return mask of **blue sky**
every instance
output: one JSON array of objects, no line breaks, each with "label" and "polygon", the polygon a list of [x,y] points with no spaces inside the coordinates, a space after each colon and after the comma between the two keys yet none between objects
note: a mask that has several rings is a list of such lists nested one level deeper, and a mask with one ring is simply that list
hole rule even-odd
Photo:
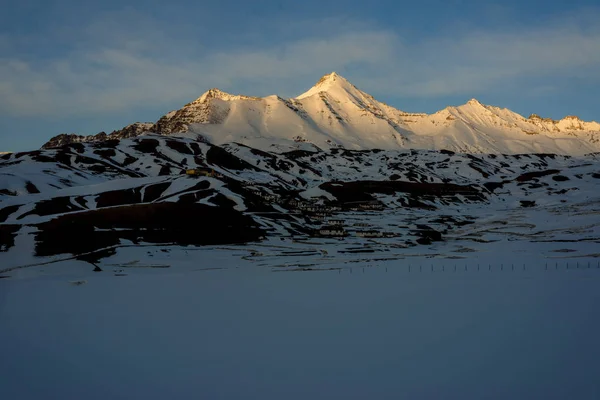
[{"label": "blue sky", "polygon": [[92,134],[116,129],[136,121],[153,121],[199,96],[211,86],[235,93],[263,96],[275,93],[292,97],[310,88],[323,74],[335,71],[380,100],[406,111],[434,112],[446,106],[461,104],[474,97],[485,103],[509,108],[526,116],[532,113],[557,119],[573,113],[587,120],[600,120],[600,6],[595,1],[505,1],[498,5],[480,1],[313,1],[162,1],[154,0],[86,2],[71,0],[22,0],[4,5],[0,18],[0,151],[34,150],[57,133]]}]

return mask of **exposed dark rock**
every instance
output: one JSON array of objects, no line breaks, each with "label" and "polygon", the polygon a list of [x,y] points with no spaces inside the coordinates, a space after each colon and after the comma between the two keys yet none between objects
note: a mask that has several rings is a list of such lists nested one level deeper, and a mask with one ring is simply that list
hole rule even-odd
[{"label": "exposed dark rock", "polygon": [[16,219],[20,220],[30,215],[46,216],[51,215],[76,211],[81,210],[81,209],[73,204],[70,197],[57,197],[47,200],[42,200],[36,203],[34,209],[21,215]]},{"label": "exposed dark rock", "polygon": [[552,170],[538,171],[534,171],[526,173],[523,174],[516,178],[517,183],[518,182],[523,182],[542,177],[549,175],[556,174],[560,173],[560,171],[555,169],[550,169]]},{"label": "exposed dark rock", "polygon": [[170,186],[170,182],[163,182],[147,186],[144,191],[144,198],[142,199],[145,203],[152,202],[158,199]]},{"label": "exposed dark rock", "polygon": [[94,153],[104,158],[111,158],[116,156],[116,152],[114,149],[110,148],[106,149],[102,149],[94,150]]},{"label": "exposed dark rock", "polygon": [[472,169],[478,172],[485,178],[489,178],[490,174],[484,171],[480,164],[475,162],[470,162],[469,165]]},{"label": "exposed dark rock", "polygon": [[212,146],[206,154],[206,159],[207,163],[222,167],[231,170],[249,170],[258,171],[258,169],[247,162],[232,154],[228,152],[221,147],[217,146]]},{"label": "exposed dark rock", "polygon": [[120,140],[116,139],[109,139],[98,143],[94,143],[91,145],[95,148],[116,148],[120,142]]},{"label": "exposed dark rock", "polygon": [[65,253],[77,254],[86,253],[113,246],[117,246],[123,238],[136,243],[140,241],[152,243],[160,243],[186,245],[208,245],[241,243],[258,240],[264,233],[249,216],[244,215],[237,211],[221,207],[213,207],[202,204],[192,204],[164,202],[102,209],[64,215],[47,222],[38,225],[36,252],[37,256],[47,256]]},{"label": "exposed dark rock", "polygon": [[19,205],[11,205],[13,206],[8,206],[1,209],[0,210],[0,223],[2,223],[6,221],[10,215],[18,211],[21,206]]},{"label": "exposed dark rock", "polygon": [[141,203],[141,188],[130,188],[126,189],[104,192],[99,194],[96,199],[97,207],[102,208],[123,205]]},{"label": "exposed dark rock", "polygon": [[161,166],[158,176],[166,176],[171,175],[171,166],[167,165],[165,165]]},{"label": "exposed dark rock", "polygon": [[122,164],[123,167],[125,167],[132,164],[139,160],[135,157],[133,157],[129,155],[128,154]]},{"label": "exposed dark rock", "polygon": [[504,182],[487,182],[482,185],[491,192],[494,192],[496,189],[501,188],[504,186]]},{"label": "exposed dark rock", "polygon": [[152,133],[152,123],[143,123],[137,122],[127,126],[119,130],[114,131],[104,140],[109,139],[124,139],[129,138],[136,137],[148,132]]},{"label": "exposed dark rock", "polygon": [[192,142],[190,144],[189,142],[189,147],[190,147],[192,151],[194,156],[201,156],[202,154],[201,148],[200,147],[198,143]]},{"label": "exposed dark rock", "polygon": [[442,234],[435,230],[428,227],[421,229],[419,229],[413,232],[414,235],[418,236],[417,243],[427,245],[433,242],[438,241],[442,241]]},{"label": "exposed dark rock", "polygon": [[40,193],[39,189],[30,181],[28,181],[27,180],[25,188],[29,194],[33,194]]},{"label": "exposed dark rock", "polygon": [[0,225],[0,252],[6,252],[15,245],[15,239],[19,230],[22,227],[19,225]]},{"label": "exposed dark rock", "polygon": [[191,149],[187,146],[185,142],[183,142],[175,140],[166,140],[166,146],[181,154],[192,155],[194,154]]},{"label": "exposed dark rock", "polygon": [[84,142],[90,140],[90,135],[89,137],[73,134],[60,134],[53,137],[47,142],[42,146],[42,149],[46,149],[55,148],[74,143]]},{"label": "exposed dark rock", "polygon": [[104,131],[94,135],[85,136],[73,134],[60,134],[52,138],[42,146],[42,149],[56,148],[66,146],[76,146],[72,148],[81,153],[83,150],[81,143],[94,143],[108,141],[118,141],[122,139],[140,136],[142,134],[146,132],[151,132],[152,123],[140,123],[138,122],[127,126],[119,130],[116,130],[107,135]]},{"label": "exposed dark rock", "polygon": [[156,139],[152,139],[146,138],[144,139],[139,139],[135,140],[135,144],[133,146],[134,149],[143,153],[151,153],[149,154],[155,153],[157,148],[160,142]]},{"label": "exposed dark rock", "polygon": [[85,150],[85,146],[81,143],[72,143],[66,146],[68,149],[78,153],[83,153]]},{"label": "exposed dark rock", "polygon": [[320,188],[327,191],[336,197],[342,203],[373,200],[372,194],[379,193],[383,194],[408,193],[418,197],[427,195],[435,197],[451,196],[458,194],[477,200],[484,200],[478,189],[472,186],[468,186],[440,183],[422,183],[399,181],[353,181],[351,182],[329,182],[319,185]]},{"label": "exposed dark rock", "polygon": [[314,155],[318,153],[319,152],[313,152],[305,150],[294,150],[288,152],[282,153],[282,155],[290,159],[295,160],[299,158],[308,157],[314,156]]},{"label": "exposed dark rock", "polygon": [[423,245],[430,245],[432,244],[432,240],[429,238],[425,237],[421,237],[416,240],[417,243]]},{"label": "exposed dark rock", "polygon": [[527,208],[529,207],[533,207],[537,204],[535,203],[537,202],[533,201],[522,200],[520,201],[521,207]]}]

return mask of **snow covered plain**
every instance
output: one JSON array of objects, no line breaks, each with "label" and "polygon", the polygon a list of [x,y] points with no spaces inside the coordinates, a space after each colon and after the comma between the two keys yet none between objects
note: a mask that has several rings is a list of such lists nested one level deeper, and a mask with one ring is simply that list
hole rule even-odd
[{"label": "snow covered plain", "polygon": [[[391,239],[359,239],[276,238],[240,246],[189,247],[156,245],[122,247],[113,255],[98,262],[101,272],[88,262],[73,260],[3,272],[0,281],[0,341],[2,349],[0,399],[65,398],[69,399],[186,398],[320,398],[533,399],[597,398],[600,394],[600,350],[597,311],[600,306],[600,271],[596,244],[582,242],[507,241],[506,232],[528,235],[531,229],[526,218],[504,226],[492,218],[476,226],[468,225],[471,232],[489,231],[483,236],[500,241],[487,243],[449,239],[426,247],[396,248]],[[549,221],[547,230],[568,239],[568,227]],[[587,227],[581,237],[598,237],[598,227]],[[544,222],[544,211],[530,219]],[[578,227],[584,228],[586,216],[580,216]]]},{"label": "snow covered plain", "polygon": [[[71,398],[75,399],[164,398],[381,398],[466,399],[599,398],[600,353],[598,311],[600,304],[600,203],[597,153],[577,158],[548,155],[475,155],[421,151],[331,151],[270,153],[235,144],[216,146],[180,137],[150,136],[111,143],[73,145],[59,149],[7,155],[0,160],[0,234],[0,399]],[[129,227],[102,225],[102,219],[86,235],[92,239],[110,231],[111,251],[100,252],[97,259],[62,244],[72,238],[63,230],[40,252],[40,231],[52,236],[52,221],[121,212],[123,218],[140,206],[166,206],[170,212],[194,205],[247,217],[262,229],[265,237],[242,244],[185,245],[145,240],[143,228],[132,237]],[[184,217],[186,232],[210,236],[218,227],[205,215]],[[313,231],[331,220],[341,220],[348,235],[342,238],[321,238]],[[295,209],[292,200],[313,207],[331,207],[322,221],[315,212]],[[221,176],[186,177],[183,170],[200,167],[212,169]],[[381,210],[358,210],[350,206],[356,196],[378,206]],[[391,237],[363,238],[357,234],[366,230],[386,233]]]},{"label": "snow covered plain", "polygon": [[[18,271],[11,279],[0,280],[0,341],[2,348],[0,398],[7,399],[63,398],[68,399],[256,398],[273,399],[339,398],[514,399],[592,399],[600,396],[600,356],[598,310],[600,303],[600,270],[580,259],[579,268],[560,260],[557,267],[511,255],[509,246],[497,261],[505,260],[503,271],[496,262],[490,272],[484,264],[477,271],[475,259],[448,262],[423,258],[348,263],[331,261],[325,271],[275,273],[291,269],[261,266],[268,254],[263,246],[251,245],[231,248],[193,249],[167,247],[127,248],[102,263],[103,272],[92,272],[92,266],[73,261]],[[256,251],[265,252],[261,260],[246,257]],[[76,286],[68,282],[84,280],[88,283]],[[320,245],[333,253],[337,246]],[[507,265],[518,261],[514,271]]]}]

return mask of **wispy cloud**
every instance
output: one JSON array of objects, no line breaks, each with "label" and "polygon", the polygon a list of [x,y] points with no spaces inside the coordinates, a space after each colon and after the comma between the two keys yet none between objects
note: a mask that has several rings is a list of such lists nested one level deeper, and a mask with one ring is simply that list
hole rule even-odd
[{"label": "wispy cloud", "polygon": [[[129,12],[124,15],[100,19],[89,25],[74,44],[55,54],[36,59],[18,54],[6,37],[0,37],[0,47],[4,56],[0,56],[0,113],[13,116],[46,115],[102,115],[125,109],[139,108],[147,105],[171,107],[185,103],[211,87],[262,95],[276,93],[290,96],[301,92],[322,74],[336,69],[362,88],[374,94],[430,97],[463,94],[469,95],[500,88],[511,82],[524,81],[533,76],[555,82],[567,76],[600,81],[600,30],[586,19],[571,18],[541,26],[520,28],[509,32],[480,31],[463,33],[454,37],[428,37],[416,42],[407,42],[395,32],[357,21],[304,21],[301,25],[312,29],[295,29],[296,35],[282,34],[280,43],[275,30],[272,42],[250,47],[211,48],[210,37],[195,38],[174,33],[156,21]],[[553,85],[546,83],[543,89],[551,92]]]},{"label": "wispy cloud", "polygon": [[430,96],[449,95],[483,91],[496,88],[516,80],[522,80],[532,77],[554,79],[582,76],[597,81],[600,76],[600,30],[586,31],[573,26],[559,26],[506,33],[488,32],[474,32],[466,36],[455,38],[432,39],[412,48],[412,55],[417,61],[417,69],[410,70],[413,84],[401,80],[397,82],[404,91],[413,95]]}]

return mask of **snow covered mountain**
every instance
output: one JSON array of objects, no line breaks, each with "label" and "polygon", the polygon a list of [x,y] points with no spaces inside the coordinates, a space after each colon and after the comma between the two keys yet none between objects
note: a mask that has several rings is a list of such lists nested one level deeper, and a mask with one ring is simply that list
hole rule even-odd
[{"label": "snow covered mountain", "polygon": [[36,261],[30,250],[34,247],[37,257],[62,257],[62,253],[80,256],[139,243],[175,243],[183,245],[210,245],[293,238],[311,245],[331,235],[352,238],[340,255],[368,245],[371,252],[376,246],[384,255],[393,247],[400,258],[409,249],[443,241],[447,244],[431,247],[432,254],[462,253],[466,244],[519,240],[526,246],[541,246],[534,249],[550,253],[567,240],[581,244],[581,251],[588,251],[584,244],[599,242],[598,203],[598,154],[576,157],[548,154],[502,155],[489,154],[476,156],[444,150],[359,150],[337,149],[307,151],[269,152],[236,143],[217,145],[185,137],[152,134],[134,138],[87,143],[72,143],[59,148],[0,155],[0,253],[8,253],[14,266]]},{"label": "snow covered mountain", "polygon": [[461,106],[446,108],[433,114],[404,112],[378,101],[334,72],[324,76],[308,91],[295,98],[287,99],[275,95],[262,98],[229,94],[213,88],[197,99],[178,110],[172,111],[162,117],[155,123],[136,123],[107,135],[103,133],[90,136],[60,135],[51,139],[43,148],[52,148],[71,143],[127,138],[149,133],[180,136],[203,140],[218,145],[235,142],[265,151],[283,152],[298,149],[306,150],[340,148],[357,150],[366,149],[417,149],[438,150],[445,149],[457,152],[498,154],[541,153],[580,155],[600,151],[600,124],[596,122],[585,122],[574,116],[568,116],[558,121],[542,118],[534,114],[526,118],[507,109],[484,105],[474,99]]}]

